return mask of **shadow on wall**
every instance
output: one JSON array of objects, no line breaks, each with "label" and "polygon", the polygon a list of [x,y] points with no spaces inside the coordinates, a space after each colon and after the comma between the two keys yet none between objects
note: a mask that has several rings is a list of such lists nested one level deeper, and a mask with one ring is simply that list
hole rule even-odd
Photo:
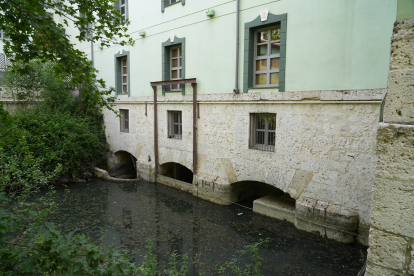
[{"label": "shadow on wall", "polygon": [[164,176],[178,180],[188,183],[192,184],[193,182],[193,172],[189,169],[181,164],[172,162],[167,162],[169,163],[165,163],[160,166],[160,171],[159,173]]},{"label": "shadow on wall", "polygon": [[123,151],[119,151],[114,154],[114,164],[110,169],[108,172],[110,176],[117,178],[128,179],[133,179],[137,178],[137,174],[136,163],[137,159],[131,154],[129,152]]}]

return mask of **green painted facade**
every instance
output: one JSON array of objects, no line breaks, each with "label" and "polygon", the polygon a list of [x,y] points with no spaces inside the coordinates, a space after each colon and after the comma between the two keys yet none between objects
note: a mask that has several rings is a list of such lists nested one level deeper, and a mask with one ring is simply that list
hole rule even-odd
[{"label": "green painted facade", "polygon": [[[289,91],[336,90],[387,88],[387,79],[390,51],[390,43],[394,21],[405,14],[414,0],[335,0],[288,0],[240,0],[240,32],[239,87],[241,91],[247,88],[247,92],[260,91],[278,91],[278,89],[252,89],[245,68],[247,47],[245,25],[257,19],[261,11],[266,10],[273,16],[286,15],[286,35],[284,83],[280,82],[281,90]],[[165,80],[163,46],[172,34],[179,38],[185,38],[185,78],[198,78],[198,94],[233,93],[235,79],[236,39],[236,0],[188,0],[163,7],[163,1],[128,0],[127,14],[131,22],[128,33],[136,40],[134,47],[124,46],[122,51],[128,51],[130,60],[130,96],[149,96],[153,94],[149,82]],[[96,43],[93,49],[96,68],[100,71],[99,76],[111,86],[116,86],[115,61],[114,56],[119,53],[122,47],[117,44],[100,49]],[[90,57],[91,47],[89,42],[77,43],[77,48],[82,50]],[[67,32],[75,44],[78,31],[74,28],[68,28]],[[215,9],[215,16],[211,18],[206,16],[207,9]],[[138,35],[142,29],[146,32],[145,38]],[[191,93],[189,86],[186,93]],[[162,94],[161,86],[158,94]]]},{"label": "green painted facade", "polygon": [[414,16],[414,0],[398,0],[397,16],[397,20],[408,18],[413,18]]}]

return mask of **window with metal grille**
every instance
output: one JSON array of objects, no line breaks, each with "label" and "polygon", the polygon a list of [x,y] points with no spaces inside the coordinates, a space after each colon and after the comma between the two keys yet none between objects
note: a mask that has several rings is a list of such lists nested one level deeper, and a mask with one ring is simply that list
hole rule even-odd
[{"label": "window with metal grille", "polygon": [[168,111],[168,138],[182,139],[182,112],[180,111]]},{"label": "window with metal grille", "polygon": [[276,113],[250,113],[250,135],[249,148],[261,150],[266,151],[275,151],[276,125]]},{"label": "window with metal grille", "polygon": [[125,109],[120,109],[120,114],[122,117],[120,119],[120,131],[128,133],[129,131],[129,110]]}]

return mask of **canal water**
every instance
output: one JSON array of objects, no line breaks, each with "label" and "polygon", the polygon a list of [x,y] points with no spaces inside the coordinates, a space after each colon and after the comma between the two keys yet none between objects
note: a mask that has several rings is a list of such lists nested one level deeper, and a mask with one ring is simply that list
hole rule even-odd
[{"label": "canal water", "polygon": [[[239,256],[238,249],[269,237],[269,242],[260,247],[259,253],[261,257],[261,271],[263,275],[313,275],[333,276],[338,275],[357,275],[362,266],[366,256],[366,248],[338,243],[297,229],[292,224],[263,216],[255,213],[250,209],[235,205],[222,206],[200,199],[179,190],[162,185],[140,181],[133,183],[122,183],[99,180],[94,180],[87,183],[69,185],[69,194],[63,193],[66,187],[58,186],[56,195],[59,208],[50,218],[66,233],[85,234],[97,243],[127,251],[134,262],[140,265],[146,253],[145,247],[147,238],[154,240],[155,254],[161,271],[170,261],[170,253],[187,254],[191,260],[190,275],[211,275],[216,267]],[[249,201],[241,203],[249,207],[253,204]],[[246,254],[241,257],[251,258]]]}]

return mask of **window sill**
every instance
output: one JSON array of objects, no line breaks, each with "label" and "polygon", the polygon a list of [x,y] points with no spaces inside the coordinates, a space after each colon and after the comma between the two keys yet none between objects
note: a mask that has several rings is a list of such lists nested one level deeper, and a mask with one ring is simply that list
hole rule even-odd
[{"label": "window sill", "polygon": [[274,145],[273,148],[269,149],[268,150],[259,148],[253,146],[248,148],[251,150],[254,150],[262,152],[274,153],[275,151]]},{"label": "window sill", "polygon": [[180,1],[176,2],[172,4],[165,6],[165,8],[169,7],[182,2],[183,1]]},{"label": "window sill", "polygon": [[117,93],[117,95],[123,96],[124,95],[128,95],[128,91],[127,93]]},{"label": "window sill", "polygon": [[250,87],[252,88],[248,88],[248,92],[253,92],[251,93],[258,92],[279,92],[279,87]]}]

